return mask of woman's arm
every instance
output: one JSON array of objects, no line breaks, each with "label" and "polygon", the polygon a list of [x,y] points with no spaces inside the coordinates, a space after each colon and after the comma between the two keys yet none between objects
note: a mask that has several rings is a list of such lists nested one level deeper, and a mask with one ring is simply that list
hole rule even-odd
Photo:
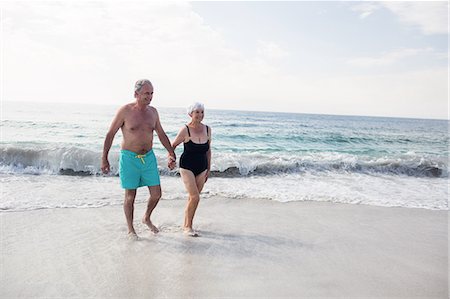
[{"label": "woman's arm", "polygon": [[209,127],[208,133],[209,135],[208,137],[209,149],[206,154],[207,154],[208,167],[207,169],[205,181],[206,182],[209,176],[211,167],[211,136],[212,136],[211,132],[211,128]]},{"label": "woman's arm", "polygon": [[172,148],[175,150],[177,146],[185,140],[187,135],[187,130],[185,126],[183,126],[180,130],[178,134],[174,140],[173,140],[172,144]]}]

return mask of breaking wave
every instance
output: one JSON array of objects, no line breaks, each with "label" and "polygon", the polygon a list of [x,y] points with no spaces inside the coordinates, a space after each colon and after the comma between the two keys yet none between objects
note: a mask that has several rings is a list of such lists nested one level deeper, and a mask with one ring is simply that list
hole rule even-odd
[{"label": "breaking wave", "polygon": [[[213,153],[212,172],[211,176],[223,177],[260,176],[293,173],[345,172],[352,173],[400,175],[418,177],[448,177],[448,170],[447,161],[441,157],[419,154],[411,152],[395,156],[373,157],[331,152],[289,154],[285,155],[248,153]],[[16,146],[7,146],[0,149],[0,173],[15,174],[44,174],[88,176],[101,174],[100,165],[101,153],[76,147],[33,149],[20,148]],[[164,155],[157,155],[159,168],[162,175],[177,175],[177,170],[169,171],[165,165]],[[112,175],[118,175],[118,153],[110,153]]]}]

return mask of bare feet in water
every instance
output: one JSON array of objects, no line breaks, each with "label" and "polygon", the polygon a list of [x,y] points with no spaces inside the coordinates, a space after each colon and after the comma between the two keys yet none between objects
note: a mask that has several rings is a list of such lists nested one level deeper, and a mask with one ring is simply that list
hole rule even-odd
[{"label": "bare feet in water", "polygon": [[142,223],[147,225],[151,232],[154,232],[152,233],[157,234],[159,231],[157,227],[153,225],[151,221],[150,220],[142,219]]},{"label": "bare feet in water", "polygon": [[138,235],[134,232],[130,232],[129,234],[128,232],[128,239],[134,241],[138,241],[139,239]]},{"label": "bare feet in water", "polygon": [[184,228],[184,234],[191,237],[199,237],[199,234],[191,228]]}]

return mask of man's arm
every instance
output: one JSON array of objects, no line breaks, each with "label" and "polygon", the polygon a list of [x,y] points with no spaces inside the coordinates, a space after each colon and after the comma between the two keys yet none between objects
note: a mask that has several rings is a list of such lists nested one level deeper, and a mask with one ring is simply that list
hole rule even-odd
[{"label": "man's arm", "polygon": [[124,122],[124,113],[125,108],[123,106],[117,113],[113,120],[107,133],[105,138],[102,157],[101,169],[103,173],[107,174],[110,170],[110,165],[108,159],[108,157],[109,151],[112,145],[115,135]]},{"label": "man's arm", "polygon": [[[162,127],[160,122],[158,113],[155,108],[156,116],[156,121],[155,130],[157,134],[159,139],[168,152],[170,157],[170,160],[175,161],[176,161],[176,156],[173,148],[170,142],[170,141]],[[169,165],[171,164],[169,160]]]},{"label": "man's arm", "polygon": [[[172,143],[172,147],[175,152],[176,147],[186,139],[187,135],[187,131],[185,126],[183,126],[175,138]],[[169,168],[171,169],[175,168],[176,164],[176,160],[174,160],[170,159],[169,164]]]}]

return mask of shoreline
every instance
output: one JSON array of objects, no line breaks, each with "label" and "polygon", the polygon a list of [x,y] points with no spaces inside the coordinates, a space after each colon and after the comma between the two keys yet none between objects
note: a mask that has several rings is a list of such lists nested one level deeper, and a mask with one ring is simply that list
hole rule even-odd
[{"label": "shoreline", "polygon": [[127,240],[125,217],[121,206],[108,206],[96,208],[64,208],[0,213],[2,250],[1,261],[2,268],[0,297],[149,297],[156,298],[179,297],[351,297],[421,297],[448,298],[448,210],[432,210],[416,208],[386,207],[310,201],[283,203],[261,199],[231,199],[220,198],[201,200],[193,226],[201,233],[201,238],[191,238],[183,235],[181,230],[185,200],[161,200],[152,216],[152,221],[161,229],[158,235],[152,235],[140,221],[145,209],[145,203],[135,204],[135,227],[141,241]]}]

